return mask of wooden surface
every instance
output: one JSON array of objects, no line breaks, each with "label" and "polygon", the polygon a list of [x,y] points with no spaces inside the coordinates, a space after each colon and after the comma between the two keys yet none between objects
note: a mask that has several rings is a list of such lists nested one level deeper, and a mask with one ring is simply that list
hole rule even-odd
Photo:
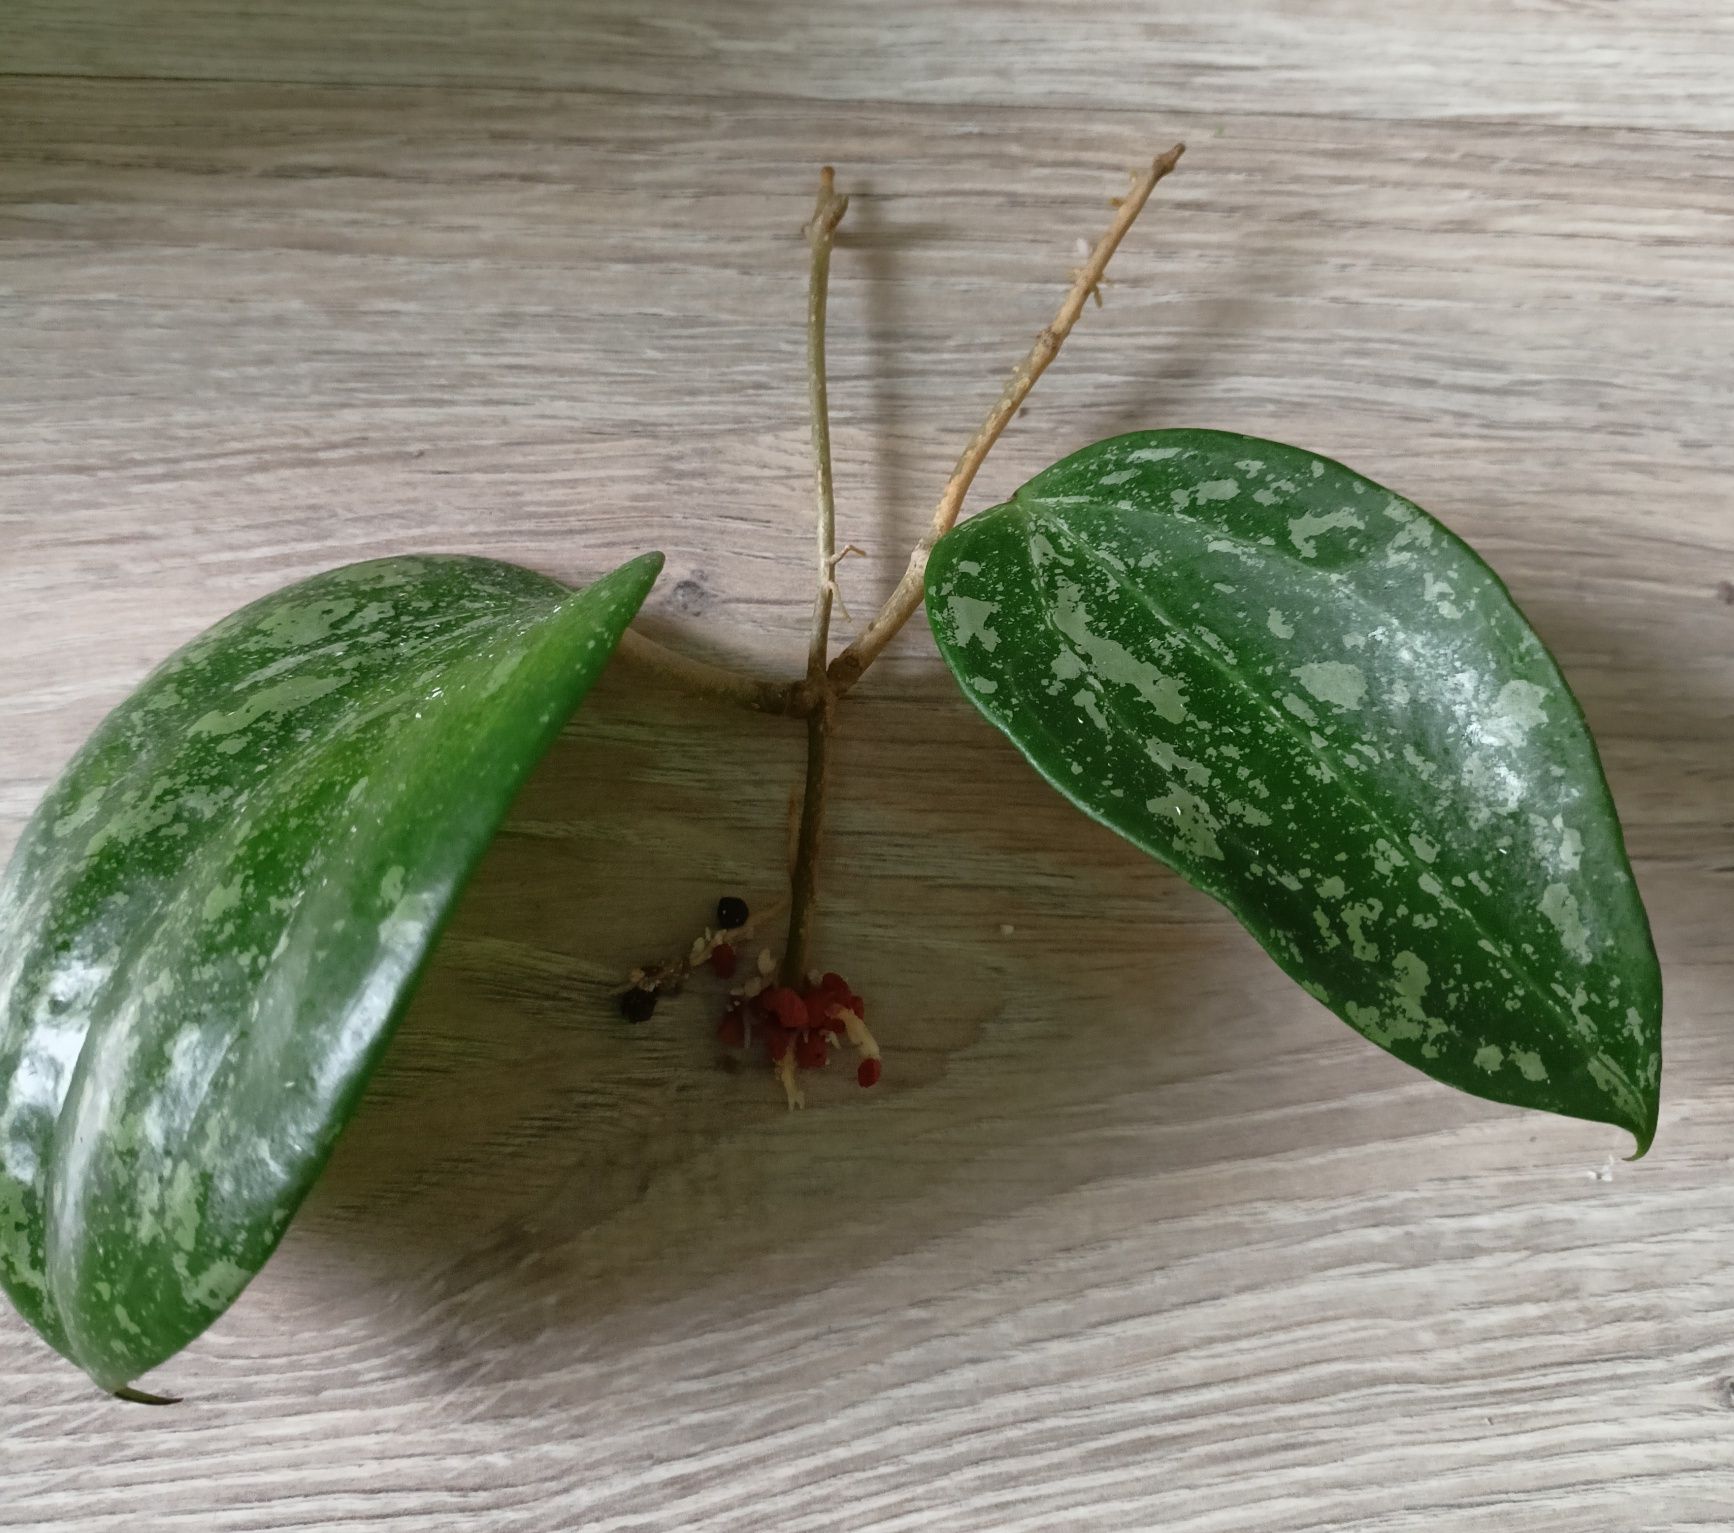
[{"label": "wooden surface", "polygon": [[1642,1164],[1615,1133],[1476,1103],[1411,1074],[1295,991],[1218,908],[1062,804],[956,696],[917,624],[850,702],[841,734],[821,955],[866,988],[889,1064],[876,1094],[827,1078],[792,1117],[765,1076],[720,1071],[696,995],[628,1034],[604,991],[631,964],[681,947],[719,892],[775,892],[799,728],[699,707],[616,668],[528,788],[472,890],[362,1114],[277,1257],[229,1316],[156,1380],[188,1402],[157,1413],[100,1399],[9,1316],[0,1316],[0,1526],[66,1529],[659,1529],[1665,1530],[1734,1527],[1734,975],[1734,586],[1734,191],[1734,13],[1718,0],[1380,0],[705,6],[694,0],[316,0],[269,6],[13,0],[0,27],[0,820],[5,845],[85,732],[168,650],[243,601],[333,563],[412,548],[489,552],[579,580],[648,545],[670,557],[647,626],[695,651],[794,670],[809,608],[800,228],[821,158],[854,196],[835,267],[832,342],[842,532],[873,555],[846,565],[845,598],[863,613],[888,589],[951,461],[1136,161],[1182,135],[1193,147],[1116,263],[1113,283],[984,475],[978,506],[1065,450],[1131,426],[1206,424],[1293,439],[1404,490],[1483,549],[1558,653],[1597,730],[1657,932],[1669,992],[1662,1132]]}]

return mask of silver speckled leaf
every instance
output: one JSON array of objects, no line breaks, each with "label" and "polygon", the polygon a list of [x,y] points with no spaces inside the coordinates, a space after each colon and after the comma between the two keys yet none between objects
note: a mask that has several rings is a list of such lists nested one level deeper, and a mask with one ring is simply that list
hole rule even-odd
[{"label": "silver speckled leaf", "polygon": [[0,1284],[41,1335],[105,1387],[116,1388],[174,1354],[228,1307],[274,1248],[353,1110],[461,887],[520,785],[606,663],[657,574],[662,556],[644,555],[579,593],[507,563],[456,557],[396,557],[333,570],[251,604],[178,651],[105,720],[45,797],[0,883]]},{"label": "silver speckled leaf", "polygon": [[1580,709],[1547,651],[1484,561],[1426,512],[1335,462],[1269,441],[1204,430],[1165,430],[1106,440],[1067,458],[941,540],[926,569],[927,610],[942,654],[968,696],[1066,797],[1226,905],[1292,978],[1370,1039],[1434,1077],[1482,1097],[1622,1125],[1647,1149],[1659,1110],[1661,985],[1650,933],[1594,746]]}]

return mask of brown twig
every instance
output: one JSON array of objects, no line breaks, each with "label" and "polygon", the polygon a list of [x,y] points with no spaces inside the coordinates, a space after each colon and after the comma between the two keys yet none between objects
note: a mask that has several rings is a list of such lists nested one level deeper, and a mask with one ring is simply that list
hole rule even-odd
[{"label": "brown twig", "polygon": [[1109,262],[1159,182],[1175,168],[1185,148],[1178,143],[1155,160],[1120,203],[1114,219],[1074,279],[1053,321],[1039,333],[1031,350],[1014,371],[993,408],[962,453],[938,501],[930,528],[912,553],[904,575],[871,624],[828,666],[829,691],[838,697],[852,687],[913,614],[922,601],[924,568],[934,544],[954,525],[970,487],[987,456],[1040,377],[1059,352],[1092,295],[1097,293]]},{"label": "brown twig", "polygon": [[[833,588],[828,567],[821,576],[807,674],[790,684],[754,677],[679,654],[630,628],[622,638],[620,654],[689,691],[766,713],[811,718],[854,685],[905,624],[922,600],[925,565],[934,544],[955,524],[970,486],[995,443],[1023,404],[1038,378],[1054,360],[1091,297],[1100,303],[1100,288],[1108,263],[1159,182],[1174,169],[1185,147],[1178,143],[1154,161],[1117,206],[1117,215],[1076,276],[1052,323],[1041,331],[1026,358],[1018,365],[986,420],[964,449],[938,501],[929,530],[912,553],[902,578],[873,621],[829,664],[820,680],[811,669],[823,607],[827,636]],[[810,241],[823,222],[820,209],[835,207],[824,230],[823,258],[828,276],[830,239],[848,199],[836,196],[831,181],[822,178],[820,205],[808,227]],[[830,468],[826,426],[826,456],[820,473],[822,505],[829,504]],[[821,511],[820,538],[834,537],[834,516]],[[818,410],[824,410],[826,390],[823,376],[811,388]],[[818,342],[822,357],[824,315],[820,302]],[[815,265],[822,257],[814,246]]]},{"label": "brown twig", "polygon": [[807,669],[808,682],[817,685],[825,673],[834,587],[835,509],[828,408],[828,391],[825,347],[829,268],[835,231],[848,206],[848,199],[836,193],[833,167],[822,167],[815,211],[806,231],[811,251],[808,314],[809,407],[815,483],[817,563],[817,581]]},{"label": "brown twig", "polygon": [[808,315],[808,375],[816,509],[817,582],[806,675],[808,752],[801,816],[791,880],[790,921],[781,974],[784,985],[800,985],[810,939],[816,883],[816,869],[823,819],[832,700],[826,677],[834,589],[835,509],[829,422],[825,337],[830,257],[836,229],[847,208],[847,198],[836,193],[832,166],[823,167],[813,216],[805,228],[811,251]]},{"label": "brown twig", "polygon": [[807,717],[808,751],[801,817],[790,884],[790,917],[788,939],[781,967],[781,983],[798,988],[803,985],[816,899],[816,876],[828,771],[828,747],[832,709],[828,695]]}]

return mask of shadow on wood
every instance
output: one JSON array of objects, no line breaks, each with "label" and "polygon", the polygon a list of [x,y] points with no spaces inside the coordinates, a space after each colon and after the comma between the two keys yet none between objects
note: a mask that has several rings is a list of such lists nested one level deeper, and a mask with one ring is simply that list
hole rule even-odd
[{"label": "shadow on wood", "polygon": [[1289,1080],[1261,1104],[1239,1099],[1280,1073],[1217,1074],[1233,1055],[1284,1055],[1284,1015],[1308,1007],[1215,907],[1067,806],[931,672],[908,695],[863,698],[844,716],[820,953],[863,987],[888,1058],[884,1084],[867,1096],[845,1065],[808,1079],[810,1110],[790,1115],[765,1068],[719,1069],[714,982],[698,981],[638,1029],[615,1016],[607,992],[632,962],[684,946],[720,892],[774,893],[780,880],[784,785],[797,773],[799,730],[733,713],[692,715],[672,697],[633,697],[616,674],[532,782],[470,890],[430,975],[363,1106],[278,1260],[344,1270],[352,1305],[390,1305],[399,1342],[467,1387],[505,1352],[521,1377],[527,1342],[545,1341],[557,1369],[606,1353],[657,1309],[748,1299],[755,1312],[903,1252],[1016,1222],[1019,1209],[1119,1175],[1137,1176],[1142,1157],[1126,1120],[1174,1106],[1176,1153],[1207,1156],[1212,1116],[1304,1110],[1315,1080]]}]

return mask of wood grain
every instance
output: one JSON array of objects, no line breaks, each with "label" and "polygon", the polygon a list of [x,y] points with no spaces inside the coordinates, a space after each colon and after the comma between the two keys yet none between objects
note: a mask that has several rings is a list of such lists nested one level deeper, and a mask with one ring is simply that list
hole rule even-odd
[{"label": "wood grain", "polygon": [[826,1079],[792,1117],[767,1078],[719,1070],[697,994],[627,1036],[604,999],[622,969],[682,945],[718,893],[775,891],[800,728],[697,706],[617,668],[535,778],[477,880],[365,1109],[281,1252],[235,1310],[155,1382],[189,1400],[159,1412],[98,1400],[9,1315],[0,1319],[10,1403],[0,1449],[0,1527],[73,1529],[1156,1529],[1219,1533],[1520,1527],[1562,1533],[1730,1527],[1734,1493],[1732,924],[1734,896],[1734,502],[1730,14],[1706,0],[1196,5],[729,6],[307,0],[273,8],[24,2],[0,52],[0,843],[99,717],[165,652],[237,604],[318,567],[400,549],[484,550],[578,580],[647,545],[670,554],[648,627],[701,653],[794,672],[810,607],[801,312],[813,164],[833,160],[852,201],[833,271],[832,392],[842,535],[872,550],[844,567],[844,598],[864,613],[888,590],[954,456],[1137,161],[1179,135],[1192,149],[1116,262],[1113,280],[983,477],[981,505],[1070,447],[1136,425],[1209,424],[1296,440],[1405,490],[1483,549],[1558,653],[1596,727],[1655,924],[1669,992],[1662,1132],[1641,1165],[1613,1133],[1479,1104],[1418,1079],[1294,991],[1216,907],[1062,804],[958,698],[914,627],[842,714],[819,951],[866,986],[889,1066],[876,1094]]}]

